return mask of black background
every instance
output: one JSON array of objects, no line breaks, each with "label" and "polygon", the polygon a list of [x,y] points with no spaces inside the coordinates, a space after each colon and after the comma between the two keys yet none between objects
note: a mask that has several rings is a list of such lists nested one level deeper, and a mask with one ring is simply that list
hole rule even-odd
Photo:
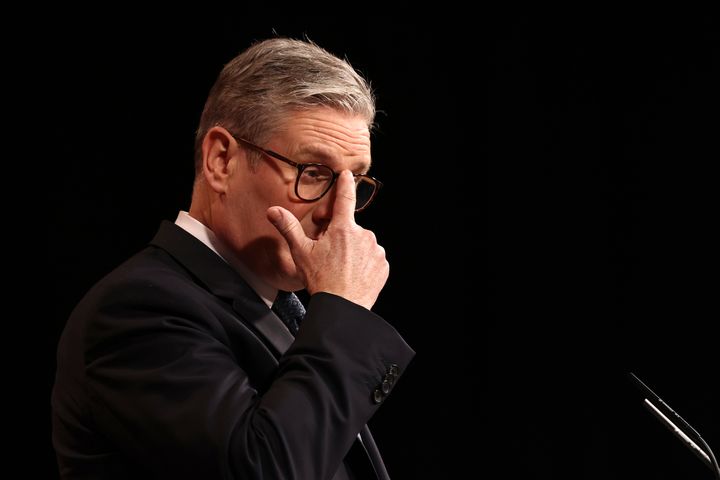
[{"label": "black background", "polygon": [[49,435],[49,399],[57,339],[70,310],[94,282],[152,238],[158,223],[189,207],[194,133],[206,94],[223,65],[252,42],[275,35],[309,38],[348,60],[371,80],[378,97],[378,128],[373,137],[374,174],[387,184],[376,203],[357,220],[375,232],[391,263],[391,277],[375,309],[401,332],[418,354],[398,387],[370,423],[393,478],[712,478],[711,473],[641,406],[641,397],[626,380],[627,371],[636,371],[719,451],[717,348],[718,237],[717,230],[718,35],[716,19],[703,12],[496,12],[350,17],[268,15],[219,9],[183,17],[135,12],[82,12],[92,20],[48,16],[35,33],[43,48],[29,53],[36,105],[28,105],[32,174],[17,180],[36,181],[43,207],[33,207],[34,229],[29,236],[40,240],[42,285],[29,290],[45,292],[31,306],[32,339],[41,334],[40,374],[20,384],[31,389],[34,409],[23,438],[43,479],[57,476]]}]

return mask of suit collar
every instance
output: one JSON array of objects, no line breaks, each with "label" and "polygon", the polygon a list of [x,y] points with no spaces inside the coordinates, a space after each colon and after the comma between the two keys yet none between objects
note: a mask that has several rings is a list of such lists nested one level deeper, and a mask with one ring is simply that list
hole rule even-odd
[{"label": "suit collar", "polygon": [[255,329],[280,355],[285,352],[294,339],[280,319],[272,312],[252,288],[244,281],[242,277],[221,258],[199,240],[181,228],[168,221],[163,221],[157,233],[150,244],[159,247],[167,252],[213,294],[230,301],[234,310],[255,328]]},{"label": "suit collar", "polygon": [[181,228],[186,231],[199,240],[231,266],[268,306],[271,306],[278,292],[278,290],[257,275],[238,259],[232,249],[219,239],[211,229],[185,211],[180,211],[174,223]]}]

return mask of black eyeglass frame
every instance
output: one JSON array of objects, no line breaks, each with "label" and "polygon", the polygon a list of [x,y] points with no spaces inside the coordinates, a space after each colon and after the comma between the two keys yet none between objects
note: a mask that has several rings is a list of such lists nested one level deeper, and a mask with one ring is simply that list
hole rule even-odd
[{"label": "black eyeglass frame", "polygon": [[[314,202],[320,200],[332,187],[339,176],[339,174],[326,165],[319,163],[304,163],[296,162],[282,155],[270,150],[261,147],[249,141],[231,134],[236,141],[248,147],[285,163],[294,167],[298,170],[296,177],[294,190],[297,197],[306,202]],[[299,183],[302,172],[309,167],[319,167],[327,169],[332,173],[332,177],[324,191],[316,197],[311,199],[306,198],[300,195],[299,190]],[[359,212],[367,208],[372,202],[383,185],[381,181],[371,176],[364,174],[353,174],[356,181],[364,181],[375,185],[373,192],[364,205],[355,209],[355,212]]]}]

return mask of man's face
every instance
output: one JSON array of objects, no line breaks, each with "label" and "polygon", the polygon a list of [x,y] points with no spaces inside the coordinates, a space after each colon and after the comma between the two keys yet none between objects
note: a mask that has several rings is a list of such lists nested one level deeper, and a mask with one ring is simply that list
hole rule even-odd
[{"label": "man's face", "polygon": [[[270,206],[282,206],[295,215],[307,236],[315,239],[326,229],[332,217],[332,208],[335,196],[335,185],[322,199],[310,203],[298,199],[294,191],[297,168],[264,154],[255,168],[250,165],[249,149],[239,145],[236,164],[228,186],[221,231],[215,231],[231,247],[242,262],[269,284],[283,290],[296,290],[304,287],[298,275],[286,241],[267,219],[266,212]],[[271,139],[261,147],[278,153],[298,163],[323,163],[336,172],[348,169],[355,173],[367,173],[371,163],[370,138],[365,119],[324,108],[319,108],[294,113]]]}]

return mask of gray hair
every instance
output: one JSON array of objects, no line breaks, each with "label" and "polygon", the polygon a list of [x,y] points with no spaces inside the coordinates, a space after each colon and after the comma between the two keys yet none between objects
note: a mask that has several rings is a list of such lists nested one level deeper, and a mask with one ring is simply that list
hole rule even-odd
[{"label": "gray hair", "polygon": [[203,140],[209,129],[220,124],[234,134],[255,142],[262,143],[268,140],[282,125],[283,118],[293,111],[324,106],[356,116],[363,117],[371,129],[375,114],[375,99],[369,83],[345,60],[338,58],[312,42],[283,38],[274,38],[256,43],[230,61],[223,69],[209,93],[201,118],[195,141],[195,160],[196,174],[201,171],[201,148]]}]

